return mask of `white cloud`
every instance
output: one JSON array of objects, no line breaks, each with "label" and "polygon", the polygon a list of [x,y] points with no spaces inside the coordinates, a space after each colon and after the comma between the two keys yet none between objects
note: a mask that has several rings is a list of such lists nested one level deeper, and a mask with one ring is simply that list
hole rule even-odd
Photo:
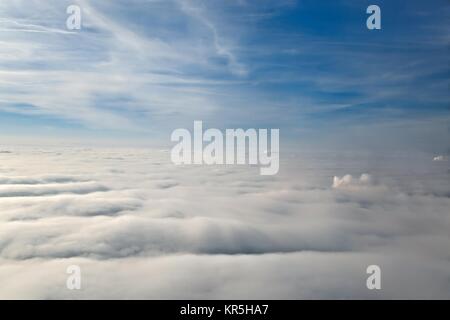
[{"label": "white cloud", "polygon": [[447,157],[442,155],[438,155],[438,156],[433,157],[433,161],[447,161]]},{"label": "white cloud", "polygon": [[[32,1],[3,1],[1,7],[4,18],[0,22],[0,43],[3,49],[0,55],[0,65],[4,66],[0,72],[0,111],[32,116],[52,116],[63,120],[75,122],[91,128],[116,129],[132,132],[141,132],[149,130],[149,123],[158,128],[162,119],[177,120],[201,115],[205,118],[213,112],[225,106],[222,101],[223,92],[217,92],[213,87],[227,82],[210,75],[239,73],[244,68],[229,48],[219,43],[217,27],[210,23],[204,24],[206,14],[191,16],[176,2],[149,3],[145,6],[147,23],[138,26],[132,21],[124,21],[123,11],[129,6],[126,2],[118,2],[113,5],[102,2],[75,1],[82,9],[83,28],[78,32],[65,31],[66,7],[74,1],[51,1],[45,3]],[[214,62],[214,57],[225,55],[230,61],[231,69]],[[174,28],[169,21],[202,25],[194,28]],[[215,35],[210,41],[199,43],[198,39],[211,32],[212,27]],[[162,28],[166,32],[158,33]]]},{"label": "white cloud", "polygon": [[[420,176],[402,175],[412,169],[403,163],[394,180],[389,172],[373,169],[374,174],[336,176],[331,187],[329,170],[339,173],[335,163],[324,161],[325,155],[305,154],[300,158],[294,156],[282,165],[278,176],[260,177],[257,168],[241,166],[172,166],[167,152],[141,149],[31,148],[6,147],[12,153],[0,154],[0,266],[0,298],[367,298],[447,298],[449,292],[446,280],[449,276],[448,243],[450,193],[445,174]],[[84,288],[80,293],[65,290],[65,267],[78,263],[83,269]],[[383,270],[382,291],[375,293],[365,289],[365,271],[368,264],[379,264]],[[350,171],[371,172],[355,156]]]},{"label": "white cloud", "polygon": [[367,186],[371,184],[372,179],[370,175],[368,174],[361,174],[360,178],[355,178],[354,179],[352,175],[345,175],[341,178],[337,176],[333,176],[333,182],[332,187],[335,188],[349,188],[361,186]]}]

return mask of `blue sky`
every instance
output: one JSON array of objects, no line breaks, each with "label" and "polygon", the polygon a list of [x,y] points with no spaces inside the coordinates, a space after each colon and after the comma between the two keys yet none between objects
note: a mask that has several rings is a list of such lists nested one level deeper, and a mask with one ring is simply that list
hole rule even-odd
[{"label": "blue sky", "polygon": [[[268,1],[161,1],[157,0],[109,1],[45,1],[5,0],[0,3],[0,133],[3,142],[20,136],[26,140],[51,138],[91,140],[158,141],[163,144],[169,141],[170,131],[180,127],[191,127],[194,120],[204,120],[207,126],[223,128],[248,127],[280,128],[284,139],[296,142],[344,144],[350,140],[357,146],[390,141],[393,147],[411,145],[439,150],[447,148],[449,139],[449,7],[447,1],[298,1],[290,0]],[[70,33],[65,27],[66,6],[77,3],[82,9],[82,30]],[[366,27],[366,9],[371,3],[381,7],[382,29],[370,31]]]}]

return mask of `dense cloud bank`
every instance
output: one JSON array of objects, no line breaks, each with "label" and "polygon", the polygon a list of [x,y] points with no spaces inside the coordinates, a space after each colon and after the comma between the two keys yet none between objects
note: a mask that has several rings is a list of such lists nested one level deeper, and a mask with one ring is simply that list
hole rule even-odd
[{"label": "dense cloud bank", "polygon": [[[449,171],[444,161],[434,161],[429,155],[417,156],[413,162],[396,155],[376,161],[368,155],[319,153],[291,154],[282,157],[279,176],[261,177],[257,167],[237,166],[173,166],[166,150],[154,150],[31,148],[7,148],[11,152],[0,154],[0,298],[367,298],[450,298],[450,214]],[[77,263],[82,269],[83,289],[77,292],[66,289],[66,267]],[[382,272],[382,291],[371,291],[366,288],[366,267],[372,264],[380,265]]]}]

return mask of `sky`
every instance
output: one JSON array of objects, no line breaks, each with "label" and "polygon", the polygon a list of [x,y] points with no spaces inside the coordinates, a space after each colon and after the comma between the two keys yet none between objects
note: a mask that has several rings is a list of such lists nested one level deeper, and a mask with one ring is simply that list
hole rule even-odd
[{"label": "sky", "polygon": [[[226,1],[150,0],[0,0],[0,299],[446,299],[450,298],[449,214],[450,200],[449,19],[448,1],[356,1],[232,0]],[[194,120],[203,121],[203,128],[255,128],[280,129],[279,173],[269,176],[261,176],[259,165],[176,165],[170,160],[171,133],[180,127],[192,130]],[[74,31],[66,29],[67,7],[74,3],[81,8],[82,28]],[[381,30],[366,29],[367,9],[372,3],[381,7]],[[74,265],[82,269],[82,290],[67,288],[67,268]],[[370,264],[381,268],[381,290],[369,290],[366,284]]]},{"label": "sky", "polygon": [[[126,145],[138,142],[168,145],[170,134],[176,128],[191,128],[194,120],[203,120],[208,127],[227,128],[281,128],[282,142],[327,147],[348,144],[349,138],[355,147],[415,148],[438,153],[446,152],[450,133],[449,120],[448,6],[445,1],[378,1],[382,19],[382,30],[368,30],[366,25],[368,1],[245,1],[134,0],[130,1],[44,1],[7,0],[0,3],[0,134],[2,142],[15,141],[39,143],[46,140],[122,142]],[[82,11],[82,29],[73,31],[66,29],[67,5],[78,4]]]}]

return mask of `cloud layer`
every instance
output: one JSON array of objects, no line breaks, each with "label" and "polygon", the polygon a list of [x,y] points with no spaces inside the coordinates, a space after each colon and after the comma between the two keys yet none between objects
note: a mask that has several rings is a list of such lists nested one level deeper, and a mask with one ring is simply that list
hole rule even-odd
[{"label": "cloud layer", "polygon": [[[450,226],[448,173],[442,164],[424,156],[425,168],[422,162],[405,164],[402,157],[391,157],[378,166],[368,165],[365,157],[358,154],[342,155],[308,153],[284,157],[279,176],[261,177],[256,167],[238,166],[173,166],[166,150],[59,148],[15,148],[0,155],[0,268],[0,298],[325,298],[448,298],[450,269],[448,247]],[[83,290],[75,292],[65,289],[65,269],[73,263],[82,267]],[[381,265],[382,291],[372,292],[365,288],[366,267],[371,264]],[[407,174],[420,167],[427,174]],[[389,172],[400,164],[404,169]]]}]

